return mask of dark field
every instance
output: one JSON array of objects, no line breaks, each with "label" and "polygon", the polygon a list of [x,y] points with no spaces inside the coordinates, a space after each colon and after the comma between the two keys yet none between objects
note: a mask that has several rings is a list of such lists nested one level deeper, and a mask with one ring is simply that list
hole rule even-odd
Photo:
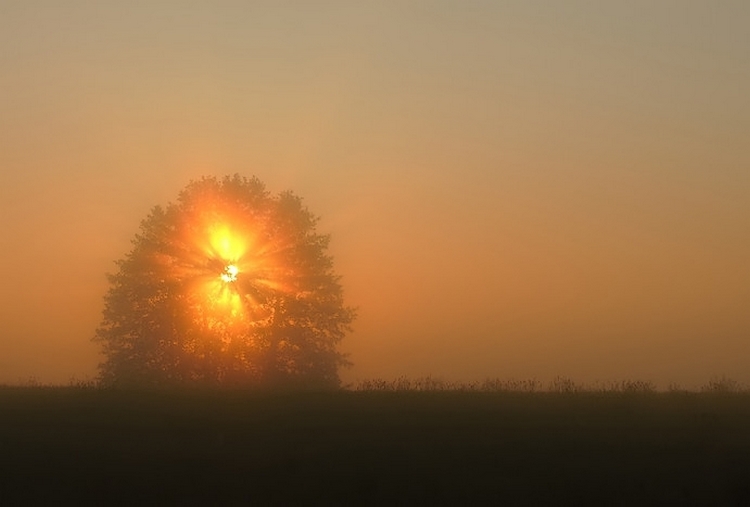
[{"label": "dark field", "polygon": [[202,504],[290,505],[301,504],[431,504],[576,505],[584,502],[607,505],[750,505],[750,396],[746,393],[585,393],[360,392],[299,393],[215,392],[139,392],[73,388],[5,388],[0,388],[0,504]]}]

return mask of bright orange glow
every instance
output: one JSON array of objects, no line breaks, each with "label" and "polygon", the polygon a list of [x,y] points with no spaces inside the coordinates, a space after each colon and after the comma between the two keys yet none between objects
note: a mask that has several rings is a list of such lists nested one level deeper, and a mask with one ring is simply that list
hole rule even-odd
[{"label": "bright orange glow", "polygon": [[249,238],[240,234],[234,233],[227,224],[218,224],[211,227],[208,232],[210,249],[218,257],[231,263],[237,262],[246,252]]},{"label": "bright orange glow", "polygon": [[283,234],[269,230],[269,225],[263,218],[251,216],[221,200],[206,196],[185,218],[180,227],[181,251],[170,256],[176,264],[170,267],[177,277],[185,281],[185,294],[191,302],[191,312],[197,325],[216,335],[216,339],[228,344],[232,336],[247,336],[241,329],[263,326],[273,314],[273,304],[279,294],[294,292],[294,278],[299,275],[285,260],[286,244]]},{"label": "bright orange glow", "polygon": [[[230,225],[231,220],[225,218],[218,222],[209,224],[201,231],[203,238],[196,238],[196,243],[206,245],[203,251],[208,266],[215,266],[220,272],[217,278],[215,274],[210,278],[205,280],[201,289],[203,300],[203,312],[210,328],[218,322],[227,325],[252,322],[261,302],[250,293],[260,272],[268,268],[261,263],[250,261],[257,256],[257,252],[248,250],[248,246],[255,243],[251,240],[252,233],[244,228]],[[238,283],[240,271],[243,273],[243,284]]]}]

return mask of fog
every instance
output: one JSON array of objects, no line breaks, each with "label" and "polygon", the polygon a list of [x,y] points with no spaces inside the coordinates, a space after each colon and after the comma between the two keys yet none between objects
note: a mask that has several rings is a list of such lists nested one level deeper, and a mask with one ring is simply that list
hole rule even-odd
[{"label": "fog", "polygon": [[341,344],[354,366],[341,372],[345,383],[373,377],[426,376],[465,381],[494,377],[548,380],[560,374],[582,382],[633,379],[697,386],[718,375],[750,383],[750,151],[746,150],[750,121],[750,7],[742,2],[640,2],[608,5],[573,2],[474,2],[417,3],[237,3],[5,2],[0,13],[0,383],[59,382],[95,377],[99,351],[91,338],[100,319],[107,274],[128,251],[139,224],[153,206],[168,203],[194,177],[239,173],[258,176],[274,192],[292,189],[321,220],[317,231],[331,234],[331,250],[349,305],[359,307],[354,332]]}]

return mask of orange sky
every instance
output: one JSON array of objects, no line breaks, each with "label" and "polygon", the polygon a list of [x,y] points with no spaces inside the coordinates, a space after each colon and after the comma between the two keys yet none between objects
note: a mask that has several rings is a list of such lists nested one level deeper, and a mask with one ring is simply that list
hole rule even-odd
[{"label": "orange sky", "polygon": [[0,382],[62,382],[95,376],[98,357],[90,338],[99,320],[106,279],[152,206],[173,200],[192,177],[233,173],[258,176],[274,192],[293,189],[321,219],[319,231],[332,234],[331,247],[349,304],[360,307],[354,333],[342,346],[356,366],[342,373],[347,383],[362,378],[431,375],[451,380],[569,376],[581,382],[634,379],[691,386],[723,374],[750,384],[750,66],[750,5],[745,2],[338,2],[10,2],[0,6]]}]

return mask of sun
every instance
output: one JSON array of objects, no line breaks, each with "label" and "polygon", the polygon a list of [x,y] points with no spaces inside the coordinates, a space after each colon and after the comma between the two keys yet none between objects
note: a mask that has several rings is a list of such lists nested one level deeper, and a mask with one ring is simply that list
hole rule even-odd
[{"label": "sun", "polygon": [[223,272],[221,273],[220,278],[223,282],[227,283],[231,283],[237,281],[237,277],[239,273],[239,270],[237,266],[233,264],[230,264],[225,267]]}]

